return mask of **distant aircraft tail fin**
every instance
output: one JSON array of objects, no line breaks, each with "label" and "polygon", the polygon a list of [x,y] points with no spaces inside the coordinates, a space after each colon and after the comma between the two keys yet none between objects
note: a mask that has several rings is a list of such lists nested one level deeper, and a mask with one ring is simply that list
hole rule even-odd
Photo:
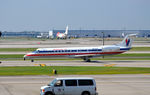
[{"label": "distant aircraft tail fin", "polygon": [[68,33],[68,27],[67,25],[65,32],[66,36]]},{"label": "distant aircraft tail fin", "polygon": [[126,35],[122,42],[118,44],[118,45],[126,47],[131,47],[132,43],[132,39],[129,37],[137,35],[135,34],[128,34],[130,35]]}]

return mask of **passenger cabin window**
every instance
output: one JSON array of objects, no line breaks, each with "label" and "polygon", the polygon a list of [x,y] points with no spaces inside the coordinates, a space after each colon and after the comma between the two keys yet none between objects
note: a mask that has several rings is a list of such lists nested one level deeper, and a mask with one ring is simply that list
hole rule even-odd
[{"label": "passenger cabin window", "polygon": [[63,86],[63,80],[59,80],[55,83],[55,87],[58,87]]},{"label": "passenger cabin window", "polygon": [[77,80],[65,80],[65,85],[68,86],[77,86]]},{"label": "passenger cabin window", "polygon": [[78,50],[78,52],[86,52],[88,50]]},{"label": "passenger cabin window", "polygon": [[103,51],[100,49],[98,49],[98,51]]},{"label": "passenger cabin window", "polygon": [[94,49],[89,49],[91,50],[87,50],[90,51],[97,51]]},{"label": "passenger cabin window", "polygon": [[71,52],[77,52],[77,50],[71,50]]},{"label": "passenger cabin window", "polygon": [[89,86],[93,85],[93,81],[91,80],[78,80],[79,86]]},{"label": "passenger cabin window", "polygon": [[48,51],[51,52],[55,52],[53,51]]}]

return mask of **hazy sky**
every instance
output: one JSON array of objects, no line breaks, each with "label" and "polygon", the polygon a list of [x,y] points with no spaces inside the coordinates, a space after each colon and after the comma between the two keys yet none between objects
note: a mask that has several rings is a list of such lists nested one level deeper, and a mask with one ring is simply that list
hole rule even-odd
[{"label": "hazy sky", "polygon": [[70,30],[71,29],[123,29],[134,29],[132,30],[139,29],[150,29],[150,0],[0,0],[0,31],[22,31],[26,30],[33,31],[31,30],[40,31],[47,31],[51,29],[65,29],[66,25],[69,25]]}]

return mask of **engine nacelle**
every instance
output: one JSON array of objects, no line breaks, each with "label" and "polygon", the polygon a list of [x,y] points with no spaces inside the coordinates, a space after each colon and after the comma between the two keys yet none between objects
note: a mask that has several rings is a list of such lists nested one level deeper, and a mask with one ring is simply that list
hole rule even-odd
[{"label": "engine nacelle", "polygon": [[120,49],[120,47],[114,46],[115,47],[111,46],[112,47],[108,46],[103,46],[102,49],[103,52],[110,52],[119,51]]}]

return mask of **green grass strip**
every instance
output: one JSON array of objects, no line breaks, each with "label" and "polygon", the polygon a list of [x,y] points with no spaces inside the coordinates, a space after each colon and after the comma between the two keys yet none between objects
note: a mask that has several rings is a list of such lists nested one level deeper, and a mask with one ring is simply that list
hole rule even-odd
[{"label": "green grass strip", "polygon": [[150,51],[150,47],[134,47],[130,50],[133,51]]},{"label": "green grass strip", "polygon": [[92,75],[107,74],[141,74],[150,73],[150,68],[134,67],[96,67],[84,66],[80,67],[78,66],[74,67],[70,66],[47,66],[43,67],[37,66],[29,66],[27,67],[0,67],[0,76],[6,76],[10,75],[8,76],[24,75],[53,75],[52,70],[55,69],[57,70],[59,75],[90,75],[88,74]]},{"label": "green grass strip", "polygon": [[24,52],[28,51],[29,52],[36,50],[38,48],[0,48],[0,52],[22,52],[20,51]]},{"label": "green grass strip", "polygon": [[5,58],[3,59],[8,58],[23,58],[24,55],[22,54],[0,54],[0,58],[2,59]]},{"label": "green grass strip", "polygon": [[[26,51],[30,52],[36,50],[38,48],[0,48],[0,52],[22,52],[20,51],[24,52],[28,52]],[[134,47],[129,51],[150,51],[150,47]]]},{"label": "green grass strip", "polygon": [[149,57],[150,59],[150,53],[132,53],[128,54],[126,53],[124,54],[114,55],[110,57]]}]

